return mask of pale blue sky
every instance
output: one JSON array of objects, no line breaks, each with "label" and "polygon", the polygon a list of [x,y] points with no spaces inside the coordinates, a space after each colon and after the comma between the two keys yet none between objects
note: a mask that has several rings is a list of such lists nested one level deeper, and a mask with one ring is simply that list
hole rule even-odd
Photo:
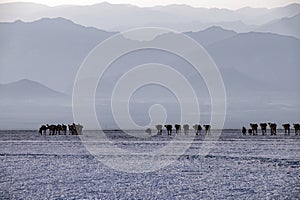
[{"label": "pale blue sky", "polygon": [[[107,2],[115,4],[131,4],[143,7],[146,7],[158,5],[179,4],[185,4],[190,5],[196,7],[210,7],[208,8],[214,7],[221,8],[236,9],[249,6],[252,7],[266,7],[268,8],[284,6],[293,3],[300,3],[300,0],[124,0],[107,0]],[[25,2],[32,2],[44,4],[51,6],[64,5],[64,4],[83,5],[87,5],[99,3],[104,1],[98,0],[28,0],[18,0]],[[12,2],[16,2],[16,0],[0,0],[0,3]]]}]

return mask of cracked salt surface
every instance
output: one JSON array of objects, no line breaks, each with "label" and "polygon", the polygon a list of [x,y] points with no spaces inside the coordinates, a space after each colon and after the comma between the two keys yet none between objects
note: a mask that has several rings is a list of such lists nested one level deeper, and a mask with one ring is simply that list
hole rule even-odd
[{"label": "cracked salt surface", "polygon": [[[286,136],[282,133],[274,137],[268,136],[241,136],[238,130],[224,130],[214,149],[205,157],[196,155],[203,141],[203,136],[198,136],[193,142],[190,148],[173,163],[165,168],[153,172],[137,174],[116,171],[104,165],[86,150],[79,137],[67,135],[53,136],[40,136],[34,131],[0,131],[0,199],[299,199],[300,193],[300,136]],[[153,137],[146,139],[139,139],[125,136],[118,132],[111,131],[107,133],[116,146],[132,151],[145,152],[160,148],[173,139],[166,135]],[[99,145],[106,146],[105,142],[97,141]],[[128,158],[135,155],[127,154],[124,159]],[[178,145],[182,145],[182,141],[178,141]]]}]

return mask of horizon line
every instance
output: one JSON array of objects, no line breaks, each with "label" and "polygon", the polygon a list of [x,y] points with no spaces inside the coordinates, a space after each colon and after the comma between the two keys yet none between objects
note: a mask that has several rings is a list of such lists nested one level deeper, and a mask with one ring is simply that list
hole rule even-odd
[{"label": "horizon line", "polygon": [[292,3],[288,3],[281,6],[267,7],[258,7],[248,6],[244,6],[237,8],[230,8],[213,6],[211,7],[199,6],[195,6],[187,4],[181,3],[163,4],[159,4],[151,6],[144,6],[127,3],[114,3],[105,1],[97,2],[99,3],[81,4],[66,4],[50,5],[45,3],[41,3],[30,1],[8,1],[6,2],[0,2],[0,5],[9,4],[19,4],[17,3],[24,4],[32,4],[44,6],[51,8],[60,7],[68,7],[75,6],[82,7],[89,6],[93,6],[101,4],[118,5],[130,6],[140,8],[152,8],[159,7],[178,6],[185,6],[197,9],[213,9],[228,10],[235,11],[247,8],[258,9],[267,9],[269,10],[279,8],[287,7],[293,5],[300,5],[300,3],[295,3],[297,2]]}]

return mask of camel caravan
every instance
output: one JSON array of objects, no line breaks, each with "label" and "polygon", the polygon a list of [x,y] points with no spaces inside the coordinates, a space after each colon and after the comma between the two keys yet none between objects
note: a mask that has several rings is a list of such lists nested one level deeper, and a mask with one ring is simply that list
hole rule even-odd
[{"label": "camel caravan", "polygon": [[[242,127],[242,131],[243,135],[247,135],[247,131],[249,135],[258,135],[258,130],[260,126],[260,128],[262,135],[266,135],[267,133],[267,129],[269,126],[270,130],[270,135],[276,135],[277,133],[277,124],[275,123],[260,123],[259,125],[254,123],[250,123],[250,128],[248,129],[244,126]],[[196,135],[201,135],[202,130],[204,130],[206,134],[210,134],[211,126],[209,125],[203,125],[203,129],[200,124],[196,124],[192,127]],[[173,126],[170,124],[166,124],[168,125],[156,125],[157,135],[162,135],[163,129],[164,127],[168,135],[172,135],[172,132],[174,132]],[[282,124],[283,130],[286,135],[290,135],[291,131],[291,125],[287,123],[288,124]],[[300,132],[300,123],[295,123],[297,124],[293,124],[294,130],[295,135],[298,135]],[[190,128],[188,124],[185,124],[182,126],[184,134],[187,135],[189,132]],[[181,131],[181,125],[177,124],[174,125],[175,130],[175,134],[179,134]],[[149,127],[145,131],[145,132],[151,135],[152,131]]]},{"label": "camel caravan", "polygon": [[[247,130],[247,128],[243,126],[242,129],[243,136],[244,135],[246,135],[248,131],[249,136],[250,135],[258,135],[258,127],[260,126],[261,131],[262,135],[266,135],[267,133],[267,128],[269,125],[270,131],[270,135],[276,135],[277,133],[277,124],[275,123],[260,123],[259,125],[257,124],[250,123],[250,128]],[[290,135],[291,131],[291,125],[287,123],[288,124],[282,124],[282,127],[284,131],[285,135]],[[293,124],[295,136],[299,134],[300,128],[300,124],[298,123],[294,124]]]},{"label": "camel caravan", "polygon": [[55,124],[49,125],[50,124],[42,125],[39,129],[39,134],[42,135],[47,135],[47,131],[48,133],[48,135],[62,135],[60,134],[66,135],[67,133],[67,129],[69,130],[69,134],[72,135],[81,135],[82,133],[83,126],[82,125],[73,123],[74,124],[69,124],[68,126],[64,124],[60,124],[54,125]]},{"label": "camel caravan", "polygon": [[[68,126],[63,124],[51,125],[47,124],[40,127],[38,132],[42,135],[49,135],[62,135],[60,134],[66,135],[68,129],[70,135],[81,135],[83,127],[82,125],[74,123]],[[250,127],[248,130],[244,125],[242,128],[242,134],[245,135],[249,134],[250,135],[258,135],[258,130],[260,126],[260,128],[262,135],[266,135],[268,126],[270,129],[270,135],[277,135],[277,123],[260,123],[259,125],[255,123],[250,123]],[[160,124],[155,126],[157,131],[157,135],[162,135],[163,129],[164,127],[168,136],[175,132],[175,134],[180,134],[182,129],[185,135],[189,135],[190,127],[187,123],[182,126],[179,124],[175,124],[173,130],[173,125],[169,124],[164,125],[164,126]],[[203,125],[203,129],[200,124],[196,124],[192,126],[192,127],[196,135],[201,135],[202,130],[206,134],[210,134],[211,125]],[[285,135],[290,135],[291,131],[291,125],[287,123],[282,125]],[[300,123],[295,123],[297,124],[293,124],[295,136],[300,133]],[[149,127],[144,131],[151,135],[152,131]]]},{"label": "camel caravan", "polygon": [[[179,124],[175,124],[174,126],[175,130],[173,129],[173,125],[169,124],[165,125],[157,125],[155,126],[157,131],[157,135],[162,135],[163,127],[166,129],[166,133],[169,135],[172,135],[172,131],[174,134],[174,130],[176,135],[177,134],[181,133],[181,132],[182,128],[184,133],[186,135],[190,134],[189,133],[190,128],[188,124],[184,124],[181,129],[181,125]],[[203,130],[202,126],[200,124],[196,124],[192,127],[194,130],[196,135],[200,135],[202,130]],[[203,125],[204,129],[206,134],[210,134],[211,125]],[[146,133],[151,134],[152,130],[149,128],[148,127],[145,131]]]}]

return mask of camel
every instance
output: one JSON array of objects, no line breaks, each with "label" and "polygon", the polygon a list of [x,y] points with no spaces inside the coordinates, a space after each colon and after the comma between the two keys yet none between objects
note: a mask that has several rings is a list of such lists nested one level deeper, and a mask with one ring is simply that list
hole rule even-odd
[{"label": "camel", "polygon": [[247,130],[243,125],[242,130],[243,135],[246,135]]},{"label": "camel", "polygon": [[67,131],[67,126],[63,124],[60,126],[62,127],[62,131],[64,134],[65,136]]},{"label": "camel", "polygon": [[72,136],[73,135],[81,135],[82,133],[83,126],[79,124],[75,125],[77,124],[74,123],[70,125],[67,126],[69,126],[69,130]]},{"label": "camel", "polygon": [[257,135],[257,130],[258,126],[259,125],[250,123],[250,126],[252,130],[252,134],[255,135]]},{"label": "camel", "polygon": [[297,124],[293,124],[295,132],[295,136],[296,134],[297,136],[300,129],[300,125],[298,122]]},{"label": "camel", "polygon": [[73,125],[68,125],[69,131],[70,134],[73,135],[77,134],[75,126],[72,124]]},{"label": "camel", "polygon": [[267,123],[260,123],[261,131],[262,131],[262,135],[265,135],[267,130]]},{"label": "camel", "polygon": [[193,127],[195,131],[196,135],[201,134],[201,132],[202,128],[200,124],[195,124]]},{"label": "camel", "polygon": [[56,133],[56,125],[51,124],[53,125],[48,125],[47,123],[47,129],[49,129],[49,135],[55,135]]},{"label": "camel", "polygon": [[73,127],[74,125],[77,133],[77,135],[81,135],[82,133],[83,126],[80,124],[75,125],[73,122]]},{"label": "camel", "polygon": [[147,133],[150,135],[151,135],[151,131],[152,132],[150,128],[148,128],[144,131]]},{"label": "camel", "polygon": [[206,134],[210,134],[210,132],[211,126],[209,125],[203,125],[205,129]]},{"label": "camel", "polygon": [[177,124],[173,125],[175,126],[175,129],[176,133],[179,133],[181,129],[181,125]]},{"label": "camel", "polygon": [[56,127],[56,134],[60,135],[61,130],[62,132],[62,127],[59,123]]},{"label": "camel", "polygon": [[156,125],[157,133],[159,135],[163,134],[162,133],[162,125]]},{"label": "camel", "polygon": [[282,124],[283,129],[284,127],[285,134],[291,135],[290,134],[290,124],[286,123],[288,124]]},{"label": "camel", "polygon": [[184,124],[183,127],[183,129],[186,136],[189,132],[189,125],[188,124]]},{"label": "camel", "polygon": [[268,123],[268,124],[270,128],[271,135],[276,135],[277,124],[275,123]]},{"label": "camel", "polygon": [[168,135],[171,135],[172,133],[172,125],[168,124],[164,126],[167,130]]},{"label": "camel", "polygon": [[39,129],[39,132],[42,136],[43,134],[46,135],[46,131],[47,129],[46,125],[42,125]]}]

